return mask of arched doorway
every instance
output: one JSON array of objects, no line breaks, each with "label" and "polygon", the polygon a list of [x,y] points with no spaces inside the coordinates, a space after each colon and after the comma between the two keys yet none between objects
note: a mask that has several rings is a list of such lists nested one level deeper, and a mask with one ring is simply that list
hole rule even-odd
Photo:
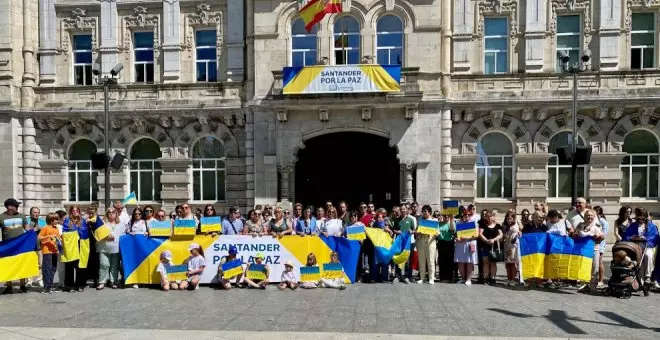
[{"label": "arched doorway", "polygon": [[305,141],[305,148],[298,151],[295,173],[295,200],[305,205],[321,206],[328,200],[332,200],[336,206],[338,201],[346,201],[350,209],[357,209],[359,203],[372,200],[377,207],[384,207],[388,209],[399,202],[400,188],[399,165],[396,149],[389,146],[388,139],[383,137],[361,132],[340,132],[319,136]]}]

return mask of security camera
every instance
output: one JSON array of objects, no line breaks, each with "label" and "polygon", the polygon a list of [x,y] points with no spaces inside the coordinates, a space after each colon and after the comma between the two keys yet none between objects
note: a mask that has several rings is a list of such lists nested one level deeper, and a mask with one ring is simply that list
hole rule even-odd
[{"label": "security camera", "polygon": [[123,68],[123,65],[121,64],[117,64],[116,66],[112,68],[111,73],[112,76],[116,76],[120,73]]},{"label": "security camera", "polygon": [[92,67],[92,73],[97,76],[101,74],[101,65],[97,63],[95,63]]},{"label": "security camera", "polygon": [[570,60],[570,58],[567,52],[565,51],[560,51],[558,52],[559,58],[562,64],[567,64]]},{"label": "security camera", "polygon": [[590,49],[586,49],[583,54],[581,58],[582,62],[584,63],[588,63],[590,61],[591,57],[591,53]]}]

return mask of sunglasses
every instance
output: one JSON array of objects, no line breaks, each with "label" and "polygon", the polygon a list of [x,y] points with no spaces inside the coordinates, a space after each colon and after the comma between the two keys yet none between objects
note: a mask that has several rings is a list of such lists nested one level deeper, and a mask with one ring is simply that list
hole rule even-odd
[{"label": "sunglasses", "polygon": [[207,208],[206,211],[212,211],[215,209],[211,208]]},{"label": "sunglasses", "polygon": [[145,213],[153,213],[153,210],[149,209],[147,209],[146,208]]}]

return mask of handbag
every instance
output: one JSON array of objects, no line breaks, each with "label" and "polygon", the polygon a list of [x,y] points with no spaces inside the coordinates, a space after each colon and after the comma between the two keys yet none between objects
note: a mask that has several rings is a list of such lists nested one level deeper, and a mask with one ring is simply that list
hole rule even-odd
[{"label": "handbag", "polygon": [[495,248],[495,244],[492,245],[490,250],[488,254],[489,262],[493,263],[498,262],[503,262],[504,260],[504,253],[501,249],[499,240],[498,242],[497,240],[497,248]]}]

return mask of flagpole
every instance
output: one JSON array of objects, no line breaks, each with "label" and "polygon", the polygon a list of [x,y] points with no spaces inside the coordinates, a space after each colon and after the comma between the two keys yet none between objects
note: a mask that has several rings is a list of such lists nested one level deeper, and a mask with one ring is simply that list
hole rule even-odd
[{"label": "flagpole", "polygon": [[344,64],[348,64],[348,57],[346,51],[346,44],[344,39],[345,39],[346,24],[344,20],[343,21],[343,16],[339,18],[342,20],[342,33],[341,38],[342,50],[342,54],[345,60],[344,59]]}]

